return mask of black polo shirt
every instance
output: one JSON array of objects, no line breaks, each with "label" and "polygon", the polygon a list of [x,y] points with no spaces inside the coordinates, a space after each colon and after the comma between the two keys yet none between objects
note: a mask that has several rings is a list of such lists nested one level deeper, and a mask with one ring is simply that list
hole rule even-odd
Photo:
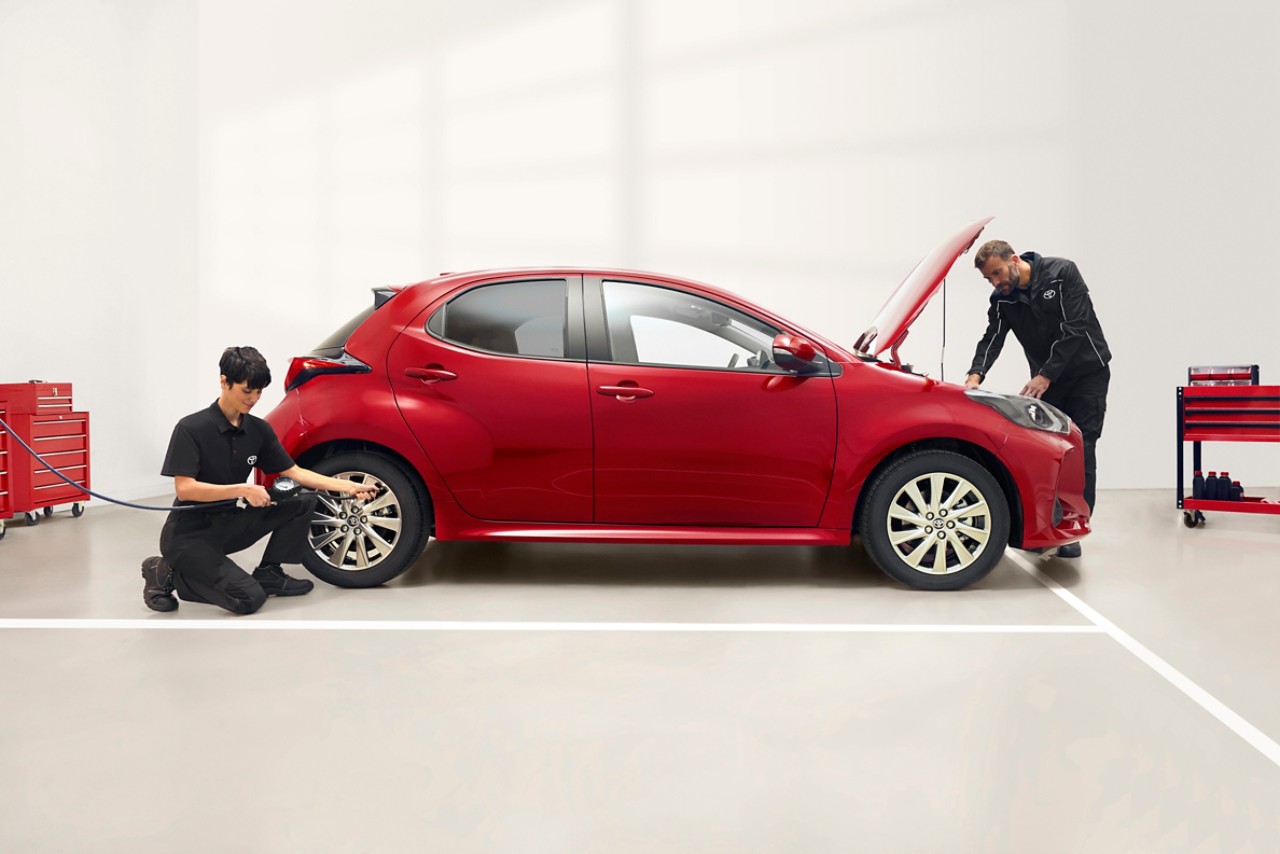
[{"label": "black polo shirt", "polygon": [[295,463],[282,446],[272,427],[264,420],[250,414],[242,415],[239,428],[230,423],[215,401],[210,407],[182,418],[175,426],[161,472],[165,477],[189,476],[200,482],[223,485],[244,483],[254,467],[272,475],[291,468]]}]

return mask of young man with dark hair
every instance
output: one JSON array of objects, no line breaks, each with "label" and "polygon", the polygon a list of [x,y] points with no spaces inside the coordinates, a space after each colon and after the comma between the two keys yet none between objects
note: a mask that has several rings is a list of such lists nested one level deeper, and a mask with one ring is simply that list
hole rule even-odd
[{"label": "young man with dark hair", "polygon": [[[1073,261],[1028,252],[1018,255],[1004,240],[991,240],[981,246],[975,256],[975,266],[993,288],[988,313],[989,324],[977,347],[965,384],[970,388],[978,387],[999,355],[1008,332],[1012,330],[1024,349],[1032,377],[1019,393],[1042,400],[1061,409],[1082,429],[1086,480],[1084,496],[1091,511],[1095,504],[1096,444],[1102,432],[1110,374],[1111,354],[1082,276]],[[1058,548],[1058,557],[1078,557],[1081,552],[1078,542]]]},{"label": "young man with dark hair", "polygon": [[[270,425],[249,413],[271,381],[270,371],[263,356],[253,347],[226,348],[220,360],[220,397],[209,407],[185,417],[175,426],[161,473],[175,478],[175,507],[242,499],[248,507],[223,506],[171,512],[160,535],[160,554],[143,561],[144,601],[154,611],[173,611],[179,606],[172,592],[185,601],[214,604],[240,615],[256,612],[270,595],[291,596],[309,593],[314,583],[286,575],[280,564],[301,562],[316,501],[314,496],[294,498],[273,505],[267,489],[246,481],[253,468],[291,478],[303,487],[342,493],[363,501],[376,496],[374,487],[322,475],[297,465],[284,450]],[[228,557],[271,534],[260,565],[249,575]]]}]

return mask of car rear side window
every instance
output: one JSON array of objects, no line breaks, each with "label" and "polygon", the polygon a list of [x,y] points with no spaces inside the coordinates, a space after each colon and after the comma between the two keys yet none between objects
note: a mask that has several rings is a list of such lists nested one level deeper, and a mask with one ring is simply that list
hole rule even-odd
[{"label": "car rear side window", "polygon": [[566,351],[567,317],[567,287],[564,279],[512,282],[480,286],[456,297],[437,310],[428,321],[427,331],[445,340],[467,347],[501,354],[540,358],[564,358]]}]

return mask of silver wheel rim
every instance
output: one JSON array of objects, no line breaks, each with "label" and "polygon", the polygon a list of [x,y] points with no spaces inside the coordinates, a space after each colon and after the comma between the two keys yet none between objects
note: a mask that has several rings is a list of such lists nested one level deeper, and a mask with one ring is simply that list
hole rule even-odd
[{"label": "silver wheel rim", "polygon": [[396,495],[379,479],[368,473],[347,471],[332,476],[337,478],[375,487],[381,491],[371,502],[363,503],[348,496],[326,492],[318,493],[318,504],[310,526],[310,545],[317,555],[328,564],[344,571],[357,572],[373,569],[390,556],[402,534],[403,513]]},{"label": "silver wheel rim", "polygon": [[982,492],[968,480],[952,473],[934,472],[916,477],[903,486],[892,499],[886,521],[886,528],[890,543],[904,564],[917,571],[932,575],[947,575],[966,570],[988,549],[992,528],[992,512]]}]

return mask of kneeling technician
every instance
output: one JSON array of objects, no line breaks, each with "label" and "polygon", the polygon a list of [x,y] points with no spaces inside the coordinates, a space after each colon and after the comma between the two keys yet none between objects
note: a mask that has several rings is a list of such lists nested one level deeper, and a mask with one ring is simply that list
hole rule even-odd
[{"label": "kneeling technician", "polygon": [[[143,560],[144,602],[154,611],[173,611],[179,606],[172,592],[185,601],[213,604],[238,614],[250,614],[261,608],[268,596],[299,596],[313,589],[313,582],[285,575],[281,564],[300,563],[308,545],[308,529],[317,501],[313,494],[272,504],[268,490],[247,480],[252,469],[291,478],[305,488],[343,493],[366,501],[378,493],[374,487],[319,474],[296,464],[285,451],[269,423],[249,413],[272,380],[265,358],[253,347],[226,348],[220,360],[221,395],[211,406],[181,419],[174,429],[161,473],[174,478],[176,506],[241,499],[251,506],[241,509],[230,506],[170,513],[160,536],[160,555]],[[249,575],[228,557],[271,534],[259,566]]]}]

